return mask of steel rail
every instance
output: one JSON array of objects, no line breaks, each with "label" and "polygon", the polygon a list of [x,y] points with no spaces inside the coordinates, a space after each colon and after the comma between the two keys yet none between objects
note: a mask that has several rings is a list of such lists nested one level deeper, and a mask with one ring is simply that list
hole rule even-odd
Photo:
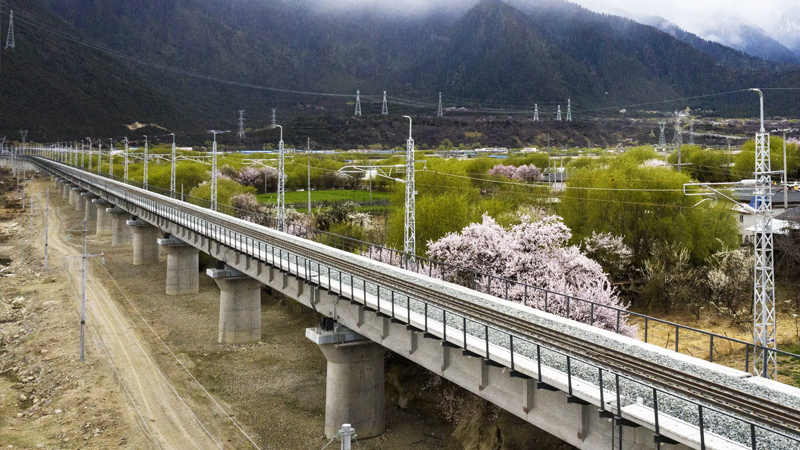
[{"label": "steel rail", "polygon": [[[468,317],[491,323],[498,331],[511,335],[512,331],[525,339],[536,341],[528,344],[554,347],[554,351],[590,360],[589,365],[605,366],[607,370],[631,377],[632,381],[641,380],[660,387],[668,393],[673,393],[679,397],[686,396],[697,401],[711,404],[751,423],[757,423],[766,430],[780,430],[794,436],[800,432],[800,412],[786,406],[741,391],[733,391],[729,388],[666,366],[654,365],[649,361],[582,339],[485,307],[466,302],[426,287],[398,280],[379,271],[363,267],[260,231],[202,211],[197,207],[188,207],[186,203],[158,196],[120,184],[116,189],[162,204],[186,214],[190,214],[209,222],[225,221],[225,227],[237,234],[277,247],[281,247],[306,259],[334,267],[340,272],[346,272],[364,280],[373,280],[369,284],[380,285],[432,304]],[[88,173],[91,178],[96,177],[105,182],[105,178]],[[173,218],[164,217],[180,226]],[[81,172],[80,180],[88,175]]]}]

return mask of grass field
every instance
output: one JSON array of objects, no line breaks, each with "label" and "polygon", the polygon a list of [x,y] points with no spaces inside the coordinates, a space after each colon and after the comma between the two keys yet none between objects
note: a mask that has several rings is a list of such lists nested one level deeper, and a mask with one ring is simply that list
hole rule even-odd
[{"label": "grass field", "polygon": [[[323,201],[340,201],[349,200],[359,202],[365,202],[369,201],[370,197],[369,191],[361,190],[322,190],[320,191],[312,191],[311,196],[312,202]],[[285,193],[286,204],[308,202],[308,193],[305,191],[293,191]],[[262,194],[257,196],[259,202],[266,203],[273,203],[277,201],[277,193],[270,193],[268,194]],[[390,194],[386,192],[373,191],[372,196],[373,201],[388,199]]]}]

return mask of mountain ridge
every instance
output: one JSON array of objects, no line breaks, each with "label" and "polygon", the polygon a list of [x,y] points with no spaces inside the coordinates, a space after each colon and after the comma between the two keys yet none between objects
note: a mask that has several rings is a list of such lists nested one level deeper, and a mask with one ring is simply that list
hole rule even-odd
[{"label": "mountain ridge", "polygon": [[[733,50],[702,51],[652,27],[614,16],[597,14],[576,5],[553,0],[521,9],[500,0],[482,0],[462,16],[435,15],[392,19],[376,15],[326,16],[287,2],[200,0],[147,1],[143,0],[31,0],[29,20],[145,61],[135,63],[49,36],[20,22],[19,53],[26,54],[25,66],[41,68],[53,63],[62,70],[51,70],[34,80],[12,77],[14,86],[0,86],[0,94],[12,104],[30,103],[15,114],[0,110],[0,127],[5,132],[40,120],[42,129],[89,133],[91,123],[106,134],[121,133],[124,122],[161,123],[171,129],[203,129],[235,126],[235,109],[245,109],[252,120],[266,123],[271,108],[277,107],[281,118],[351,114],[355,91],[361,89],[364,114],[378,114],[382,90],[390,92],[390,114],[432,114],[437,92],[445,92],[446,103],[485,113],[529,113],[536,102],[547,115],[571,98],[576,118],[590,119],[600,113],[582,115],[580,109],[613,110],[613,106],[703,95],[758,85],[795,83],[800,72],[781,70],[765,62],[763,67]],[[57,86],[57,96],[80,102],[82,120],[77,120],[66,100],[56,102],[52,114],[42,119],[36,107],[47,103],[47,95],[29,96],[19,86],[38,93]],[[711,98],[680,105],[735,114],[747,111],[731,100]],[[332,93],[336,95],[304,95],[241,87],[204,80],[204,76],[290,90]],[[161,64],[203,76],[192,78],[152,67]],[[798,110],[789,98],[775,103],[776,111]],[[102,79],[102,91],[84,81]]]}]

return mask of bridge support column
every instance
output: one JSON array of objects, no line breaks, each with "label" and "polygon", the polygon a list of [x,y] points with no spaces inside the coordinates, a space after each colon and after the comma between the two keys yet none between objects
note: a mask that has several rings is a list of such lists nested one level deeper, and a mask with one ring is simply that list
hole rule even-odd
[{"label": "bridge support column", "polygon": [[198,294],[199,290],[199,250],[174,237],[170,237],[157,240],[158,244],[165,247],[167,255],[167,267],[166,290],[166,295]]},{"label": "bridge support column", "polygon": [[116,207],[112,207],[110,208],[106,208],[106,212],[111,215],[111,243],[112,247],[116,247],[129,245],[132,240],[132,234],[131,229],[126,223],[130,216],[126,211]]},{"label": "bridge support column", "polygon": [[112,216],[107,212],[107,208],[112,205],[104,199],[97,198],[92,201],[97,206],[97,232],[98,236],[106,236],[112,234]]},{"label": "bridge support column", "polygon": [[126,222],[131,228],[133,236],[133,265],[157,264],[159,261],[159,248],[157,240],[160,236],[160,230],[157,228],[137,218]]},{"label": "bridge support column", "polygon": [[85,192],[80,195],[84,198],[80,200],[85,202],[84,208],[85,210],[85,219],[87,223],[87,234],[94,234],[95,230],[95,226],[98,219],[98,210],[96,206],[92,201],[97,198],[95,195],[89,192]]},{"label": "bridge support column", "polygon": [[85,202],[81,196],[85,191],[80,188],[72,188],[75,198],[73,202],[76,208],[76,211],[81,212],[85,212]]},{"label": "bridge support column", "polygon": [[65,181],[61,181],[62,189],[62,198],[69,201],[70,200],[71,192],[71,187],[69,183]]},{"label": "bridge support column", "polygon": [[306,328],[306,336],[317,344],[327,360],[326,401],[325,434],[330,440],[335,436],[343,423],[350,423],[357,431],[359,437],[366,438],[377,436],[385,432],[385,397],[384,364],[385,348],[342,326],[334,325],[327,330],[320,328]]},{"label": "bridge support column", "polygon": [[228,344],[241,344],[257,342],[261,340],[261,291],[262,283],[228,266],[223,268],[213,269],[207,269],[207,275],[211,276],[217,284],[220,290],[219,343]]},{"label": "bridge support column", "polygon": [[69,187],[69,204],[74,206],[78,204],[78,200],[79,198],[80,192],[79,188],[73,187]]}]

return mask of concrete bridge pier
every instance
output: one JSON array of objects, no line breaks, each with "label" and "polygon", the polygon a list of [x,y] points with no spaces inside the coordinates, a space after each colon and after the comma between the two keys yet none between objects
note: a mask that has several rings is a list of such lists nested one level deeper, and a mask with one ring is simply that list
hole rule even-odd
[{"label": "concrete bridge pier", "polygon": [[62,181],[61,184],[62,188],[61,192],[62,194],[62,198],[69,201],[70,198],[71,186],[67,181]]},{"label": "concrete bridge pier", "polygon": [[345,327],[331,323],[328,330],[321,328],[308,328],[305,335],[317,344],[327,360],[326,401],[325,432],[328,439],[332,439],[337,433],[343,423],[351,423],[360,438],[368,438],[377,436],[385,432],[385,401],[384,358],[386,349]]},{"label": "concrete bridge pier", "polygon": [[80,188],[76,187],[72,189],[74,196],[74,200],[71,201],[71,204],[74,204],[76,208],[76,211],[81,212],[85,212],[85,201],[80,197],[85,191]]},{"label": "concrete bridge pier", "polygon": [[167,267],[166,290],[166,295],[172,295],[195,294],[199,293],[199,250],[174,237],[170,236],[156,241],[166,249],[167,257]]},{"label": "concrete bridge pier", "polygon": [[112,216],[105,210],[112,205],[105,200],[100,198],[97,198],[92,201],[96,205],[97,211],[97,236],[107,236],[112,234]]},{"label": "concrete bridge pier", "polygon": [[79,188],[68,186],[69,191],[68,194],[69,195],[68,200],[70,205],[76,205],[79,194],[77,191]]},{"label": "concrete bridge pier", "polygon": [[262,283],[255,279],[245,275],[225,264],[224,268],[207,269],[207,274],[214,279],[220,290],[220,302],[219,333],[218,342],[225,344],[239,344],[254,343],[261,340],[261,291]]},{"label": "concrete bridge pier", "polygon": [[133,236],[133,265],[157,264],[159,261],[159,248],[157,240],[160,236],[160,230],[146,222],[140,219],[136,218],[125,222],[129,225]]},{"label": "concrete bridge pier", "polygon": [[98,210],[96,206],[92,201],[98,197],[90,192],[84,192],[80,195],[84,198],[80,200],[85,202],[84,208],[85,210],[85,219],[87,223],[87,234],[94,234],[95,228],[96,223],[98,218]]},{"label": "concrete bridge pier", "polygon": [[115,207],[106,208],[106,212],[111,215],[111,243],[112,247],[116,247],[129,245],[132,240],[132,234],[131,229],[126,223],[130,216],[125,210]]}]

